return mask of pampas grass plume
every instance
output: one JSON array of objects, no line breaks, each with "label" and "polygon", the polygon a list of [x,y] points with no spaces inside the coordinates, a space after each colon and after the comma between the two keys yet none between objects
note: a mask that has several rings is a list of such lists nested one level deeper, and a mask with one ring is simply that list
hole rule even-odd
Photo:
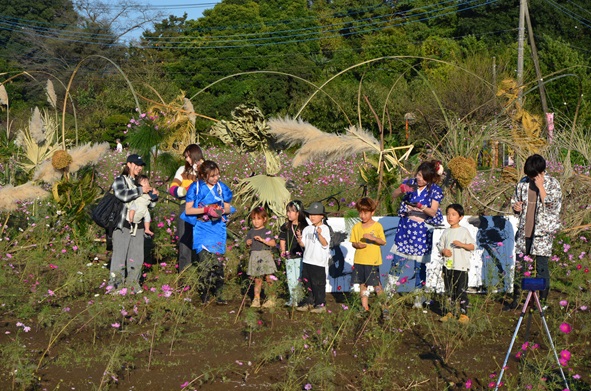
[{"label": "pampas grass plume", "polygon": [[[89,164],[96,165],[109,150],[109,145],[106,141],[105,143],[97,144],[93,146],[89,143],[76,147],[68,151],[69,154],[72,160],[68,167],[68,172],[71,174],[75,173],[81,168]],[[33,180],[47,182],[45,183],[53,184],[62,178],[63,172],[53,167],[51,159],[50,159],[43,162],[36,170],[33,177]]]},{"label": "pampas grass plume", "polygon": [[29,182],[25,183],[25,184],[15,187],[11,185],[6,186],[0,190],[0,210],[8,211],[12,211],[16,209],[18,205],[17,202],[20,201],[33,200],[39,198],[45,198],[50,194],[39,186]]},{"label": "pampas grass plume", "polygon": [[2,84],[0,84],[0,105],[4,106],[8,106],[9,102],[8,95],[4,85]]},{"label": "pampas grass plume", "polygon": [[97,164],[100,160],[109,150],[109,142],[105,142],[100,144],[96,144],[93,146],[89,143],[74,148],[69,151],[72,158],[72,163],[70,164],[69,171],[71,173],[75,173],[81,168],[89,164]]},{"label": "pampas grass plume", "polygon": [[43,125],[44,125],[42,117],[38,107],[35,107],[31,119],[29,123],[29,133],[31,137],[36,143],[40,144],[45,140],[45,136],[43,130]]},{"label": "pampas grass plume", "polygon": [[51,105],[55,110],[57,107],[57,96],[55,92],[54,86],[51,80],[49,78],[47,81],[46,90],[47,100]]}]

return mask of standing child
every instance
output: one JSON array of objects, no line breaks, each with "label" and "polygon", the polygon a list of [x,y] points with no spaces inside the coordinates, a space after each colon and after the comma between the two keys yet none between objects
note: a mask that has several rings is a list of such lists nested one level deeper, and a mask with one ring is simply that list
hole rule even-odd
[{"label": "standing child", "polygon": [[[247,273],[249,276],[254,278],[254,298],[250,307],[257,308],[261,307],[260,296],[264,277],[269,287],[273,284],[271,277],[277,270],[271,249],[276,246],[276,242],[271,232],[266,225],[268,218],[266,210],[261,207],[256,207],[251,211],[250,216],[252,227],[248,232],[246,236],[246,244],[250,249],[250,255]],[[268,295],[267,299],[262,305],[263,308],[271,308],[275,306],[275,299],[274,295]]]},{"label": "standing child", "polygon": [[303,248],[298,243],[297,236],[301,235],[301,231],[308,225],[303,210],[302,202],[298,200],[293,200],[287,204],[286,208],[287,222],[282,225],[279,236],[279,242],[281,254],[285,259],[286,274],[288,287],[290,298],[286,305],[289,306],[295,306],[301,300],[300,283],[299,281],[301,276]]},{"label": "standing child", "polygon": [[354,265],[352,277],[352,283],[356,284],[360,284],[360,289],[361,303],[364,311],[369,311],[369,295],[368,286],[373,286],[378,296],[384,293],[381,285],[379,268],[382,263],[381,251],[380,247],[386,244],[385,236],[383,228],[381,224],[373,220],[373,216],[377,207],[377,202],[368,197],[362,197],[356,204],[356,208],[359,213],[360,222],[356,223],[352,229],[350,240],[354,249],[356,249],[354,257]]},{"label": "standing child", "polygon": [[122,153],[123,151],[123,147],[119,138],[117,138],[116,141],[116,152],[118,153]]},{"label": "standing child", "polygon": [[230,204],[233,194],[227,185],[220,181],[220,171],[218,165],[212,161],[204,161],[198,168],[200,180],[191,184],[187,192],[185,211],[180,218],[193,225],[193,248],[197,254],[200,266],[205,269],[205,275],[202,282],[202,299],[204,303],[208,302],[211,294],[215,296],[217,304],[224,305],[228,302],[222,298],[222,290],[224,283],[224,268],[222,255],[226,253],[226,220],[224,215],[231,213],[232,208]]},{"label": "standing child", "polygon": [[443,272],[445,291],[450,296],[451,302],[451,310],[448,305],[446,300],[443,313],[447,313],[439,321],[446,322],[451,319],[456,317],[457,305],[459,299],[460,314],[458,320],[461,323],[465,324],[469,322],[469,318],[467,312],[469,301],[466,293],[468,286],[468,272],[470,264],[471,251],[475,250],[475,241],[468,229],[459,225],[464,215],[464,208],[459,204],[450,204],[446,209],[446,217],[450,228],[445,229],[437,245],[437,248],[444,258],[444,263]]},{"label": "standing child", "polygon": [[[155,234],[150,230],[151,215],[148,208],[153,207],[158,198],[151,190],[150,192],[142,194],[142,195],[129,203],[128,220],[131,226],[131,236],[135,236],[137,231],[138,226],[143,220],[144,230],[144,234],[151,236]],[[144,175],[139,175],[137,181],[138,185],[151,187],[148,177]]]},{"label": "standing child", "polygon": [[326,213],[323,205],[319,202],[314,202],[304,211],[307,215],[312,225],[307,226],[297,238],[299,245],[304,248],[302,274],[302,278],[307,295],[299,305],[296,310],[303,312],[309,311],[313,313],[322,313],[326,312],[325,302],[326,292],[326,269],[330,255],[330,251],[329,244],[331,240],[329,227],[323,223]]}]

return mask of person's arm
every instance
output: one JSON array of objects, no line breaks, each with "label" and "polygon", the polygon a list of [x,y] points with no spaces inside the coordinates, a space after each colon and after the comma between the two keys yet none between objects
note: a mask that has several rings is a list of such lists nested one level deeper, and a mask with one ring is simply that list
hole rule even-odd
[{"label": "person's arm", "polygon": [[187,192],[185,188],[182,185],[182,173],[184,172],[185,166],[181,166],[177,171],[169,187],[169,194],[176,198],[180,199],[185,197]]},{"label": "person's arm", "polygon": [[511,199],[511,205],[514,213],[517,214],[521,214],[521,213],[523,209],[523,202],[521,198],[521,187],[523,186],[519,185],[523,182],[523,178],[516,186],[514,193]]},{"label": "person's arm", "polygon": [[380,245],[385,245],[386,243],[386,241],[370,233],[368,233],[363,235],[364,238],[369,241],[373,243],[372,244]]},{"label": "person's arm", "polygon": [[128,188],[125,178],[122,176],[118,176],[112,184],[112,188],[116,197],[123,202],[127,203],[141,196],[144,192],[144,188],[140,187]]},{"label": "person's arm", "polygon": [[392,195],[393,199],[394,199],[408,192],[412,192],[414,190],[413,187],[403,182],[399,187],[395,189]]},{"label": "person's arm", "polygon": [[452,242],[453,245],[459,248],[461,248],[468,251],[472,251],[475,249],[475,245],[471,243],[465,243],[458,241],[460,240],[456,240]]},{"label": "person's arm", "polygon": [[[328,244],[330,240],[330,233],[325,233],[323,234],[327,236],[327,238],[324,237],[322,233],[323,232],[322,227],[323,226],[319,226],[314,228],[319,241],[322,247],[324,248],[328,247]],[[328,231],[328,228],[325,230]]]},{"label": "person's arm", "polygon": [[270,247],[275,247],[276,245],[277,244],[275,239],[269,236],[265,235],[265,237],[257,236],[255,236],[255,239],[264,244]]}]

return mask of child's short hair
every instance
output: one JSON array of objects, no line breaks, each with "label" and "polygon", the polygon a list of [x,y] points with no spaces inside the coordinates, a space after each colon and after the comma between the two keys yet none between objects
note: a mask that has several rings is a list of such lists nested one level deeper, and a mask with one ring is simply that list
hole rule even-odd
[{"label": "child's short hair", "polygon": [[137,175],[135,179],[136,184],[140,185],[142,181],[145,180],[149,181],[149,177],[143,174],[139,174],[141,175]]},{"label": "child's short hair", "polygon": [[374,200],[368,197],[362,197],[357,201],[355,206],[358,212],[365,211],[374,212],[377,208],[377,201]]},{"label": "child's short hair", "polygon": [[268,219],[268,215],[266,210],[262,207],[259,206],[252,209],[249,215],[250,220],[251,219],[255,217],[260,217],[264,220],[266,220]]},{"label": "child's short hair", "polygon": [[535,177],[546,170],[546,161],[540,154],[535,154],[528,157],[525,162],[524,167],[524,171],[525,175],[531,178]]},{"label": "child's short hair", "polygon": [[211,174],[211,173],[216,171],[220,172],[219,166],[214,161],[208,160],[206,161],[205,161],[200,165],[198,169],[198,173],[199,179],[207,180]]},{"label": "child's short hair", "polygon": [[463,217],[465,213],[464,209],[462,205],[455,203],[457,204],[452,204],[448,205],[446,209],[446,214],[449,209],[453,209],[454,210],[458,213],[460,217]]}]

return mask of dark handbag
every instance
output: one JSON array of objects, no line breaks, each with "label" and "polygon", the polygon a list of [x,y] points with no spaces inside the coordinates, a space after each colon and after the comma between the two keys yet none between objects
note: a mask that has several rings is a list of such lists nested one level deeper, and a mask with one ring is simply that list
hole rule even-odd
[{"label": "dark handbag", "polygon": [[112,232],[117,227],[124,205],[124,203],[120,200],[111,192],[107,192],[99,202],[91,209],[91,216],[94,222],[101,227],[106,229],[108,232]]}]

